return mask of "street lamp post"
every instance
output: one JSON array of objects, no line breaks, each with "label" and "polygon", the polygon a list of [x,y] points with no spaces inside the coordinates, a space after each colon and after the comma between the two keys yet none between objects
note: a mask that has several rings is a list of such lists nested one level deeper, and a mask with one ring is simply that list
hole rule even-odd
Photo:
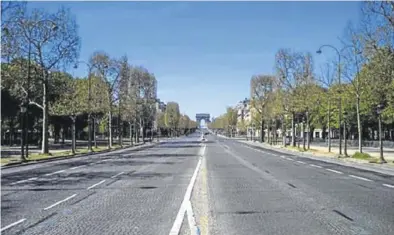
[{"label": "street lamp post", "polygon": [[[340,129],[342,122],[342,101],[341,90],[339,90],[339,101],[338,108],[339,112],[338,116],[339,130],[339,153],[341,156],[342,152],[342,137]],[[324,47],[329,47],[333,49],[334,49],[337,54],[338,58],[338,81],[340,89],[341,89],[341,54],[337,48],[331,45],[322,45],[317,51],[316,53],[321,55],[322,51],[321,49]]]},{"label": "street lamp post", "polygon": [[25,125],[24,120],[25,114],[27,110],[27,108],[26,101],[23,101],[20,107],[21,117],[21,160],[24,161],[26,160],[25,153],[24,155],[25,135]]},{"label": "street lamp post", "polygon": [[[322,52],[322,50],[321,49],[325,47],[329,47],[333,49],[337,53],[338,59],[338,81],[340,89],[339,90],[339,102],[338,106],[339,112],[338,116],[339,128],[339,153],[341,156],[342,152],[342,135],[341,131],[342,121],[342,106],[341,85],[341,55],[344,50],[349,48],[353,48],[356,52],[357,50],[354,46],[350,45],[343,47],[340,51],[335,47],[331,45],[327,44],[326,45],[319,46],[321,47],[316,51],[317,54],[321,54]],[[357,52],[355,53],[359,54],[362,52]],[[360,135],[362,134],[360,133],[359,133]],[[329,141],[331,141],[330,138]]]}]

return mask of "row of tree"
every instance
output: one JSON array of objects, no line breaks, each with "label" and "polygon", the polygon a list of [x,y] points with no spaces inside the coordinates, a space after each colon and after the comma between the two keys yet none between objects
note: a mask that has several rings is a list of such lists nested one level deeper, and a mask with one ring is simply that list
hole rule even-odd
[{"label": "row of tree", "polygon": [[[246,124],[242,121],[238,122],[239,127],[244,129],[248,124],[260,129],[260,140],[265,142],[264,129],[268,134],[268,143],[278,139],[278,133],[284,133],[291,129],[291,145],[296,146],[296,131],[301,132],[297,135],[302,137],[304,149],[309,147],[313,129],[318,128],[323,129],[323,138],[328,140],[329,151],[331,151],[331,134],[325,135],[326,131],[340,133],[344,136],[344,152],[347,156],[346,145],[348,139],[354,138],[358,139],[359,152],[363,151],[362,147],[365,140],[372,131],[377,130],[379,137],[393,140],[394,116],[394,3],[389,1],[370,2],[363,2],[362,9],[363,17],[357,25],[349,24],[342,42],[344,47],[340,50],[330,45],[324,45],[317,52],[332,50],[337,53],[334,61],[321,68],[321,74],[316,74],[311,53],[300,52],[285,48],[277,51],[275,58],[276,75],[256,75],[251,78],[250,87],[250,103],[252,114],[252,123]],[[216,124],[223,128],[227,125],[234,125],[231,115],[232,111],[228,109],[226,114]],[[282,134],[284,144],[286,135]],[[382,153],[380,161],[384,162]]]},{"label": "row of tree", "polygon": [[[196,126],[186,115],[181,115],[179,105],[174,102],[168,102],[166,110],[161,110],[157,107],[160,102],[157,96],[157,81],[154,75],[144,68],[130,64],[127,57],[113,58],[107,53],[103,51],[97,51],[92,54],[88,61],[79,61],[80,39],[77,31],[78,27],[75,19],[68,9],[60,8],[57,12],[52,13],[39,9],[27,10],[25,2],[2,2],[2,62],[1,67],[2,82],[1,86],[2,100],[2,114],[1,121],[3,131],[8,129],[8,143],[12,144],[14,130],[27,130],[21,139],[28,141],[37,135],[42,147],[42,153],[49,153],[49,132],[53,133],[56,144],[62,136],[63,142],[66,137],[72,137],[72,152],[76,150],[76,139],[92,139],[97,148],[97,136],[100,132],[108,141],[108,147],[112,149],[116,135],[119,144],[123,146],[123,137],[127,136],[132,144],[139,141],[140,136],[144,142],[147,135],[151,138],[159,133],[177,135],[189,132]],[[76,68],[81,65],[87,68],[87,77],[73,77],[70,73],[62,72],[72,67]],[[27,112],[22,111],[27,108]]]}]

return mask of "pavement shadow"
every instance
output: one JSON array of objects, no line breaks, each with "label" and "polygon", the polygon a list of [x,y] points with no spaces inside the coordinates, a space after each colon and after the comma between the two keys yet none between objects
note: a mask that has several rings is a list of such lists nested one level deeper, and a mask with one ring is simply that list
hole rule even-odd
[{"label": "pavement shadow", "polygon": [[159,146],[155,149],[168,148],[199,148],[202,146],[196,145],[162,145],[160,146]]},{"label": "pavement shadow", "polygon": [[181,154],[177,153],[169,154],[162,154],[158,153],[156,154],[152,154],[136,155],[132,155],[131,158],[155,158],[172,157],[185,157],[183,158],[190,157],[195,157],[198,155],[196,154]]},{"label": "pavement shadow", "polygon": [[129,160],[121,159],[117,159],[109,162],[104,163],[107,164],[109,164],[111,166],[123,166],[127,165],[136,166],[151,165],[155,164],[162,165],[173,165],[179,163],[177,162],[171,161],[165,162],[147,161],[141,161]]},{"label": "pavement shadow", "polygon": [[166,173],[148,172],[135,172],[133,173],[127,174],[133,178],[142,179],[162,178],[172,177],[174,175],[171,173]]}]

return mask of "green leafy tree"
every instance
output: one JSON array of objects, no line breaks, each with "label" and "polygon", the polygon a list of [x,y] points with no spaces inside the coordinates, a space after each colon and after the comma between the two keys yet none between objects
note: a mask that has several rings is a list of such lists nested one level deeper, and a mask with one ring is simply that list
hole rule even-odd
[{"label": "green leafy tree", "polygon": [[87,111],[87,104],[83,98],[86,92],[83,88],[83,83],[89,82],[87,80],[77,79],[66,79],[65,82],[66,86],[65,87],[64,93],[62,93],[59,99],[57,99],[54,103],[50,104],[50,112],[52,115],[63,116],[68,116],[72,121],[72,152],[75,153],[76,149],[76,118],[81,115]]},{"label": "green leafy tree", "polygon": [[180,117],[180,113],[179,104],[175,102],[168,102],[167,105],[165,113],[165,122],[166,126],[170,129],[170,135],[172,136],[174,132],[175,131],[176,131],[179,125]]}]

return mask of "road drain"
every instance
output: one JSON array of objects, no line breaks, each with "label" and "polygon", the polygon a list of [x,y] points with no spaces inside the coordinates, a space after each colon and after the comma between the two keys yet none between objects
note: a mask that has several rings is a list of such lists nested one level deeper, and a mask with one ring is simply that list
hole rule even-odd
[{"label": "road drain", "polygon": [[346,219],[350,221],[352,221],[354,220],[341,212],[337,210],[333,210],[333,211]]},{"label": "road drain", "polygon": [[294,188],[296,188],[296,186],[290,183],[287,183],[288,185]]}]

